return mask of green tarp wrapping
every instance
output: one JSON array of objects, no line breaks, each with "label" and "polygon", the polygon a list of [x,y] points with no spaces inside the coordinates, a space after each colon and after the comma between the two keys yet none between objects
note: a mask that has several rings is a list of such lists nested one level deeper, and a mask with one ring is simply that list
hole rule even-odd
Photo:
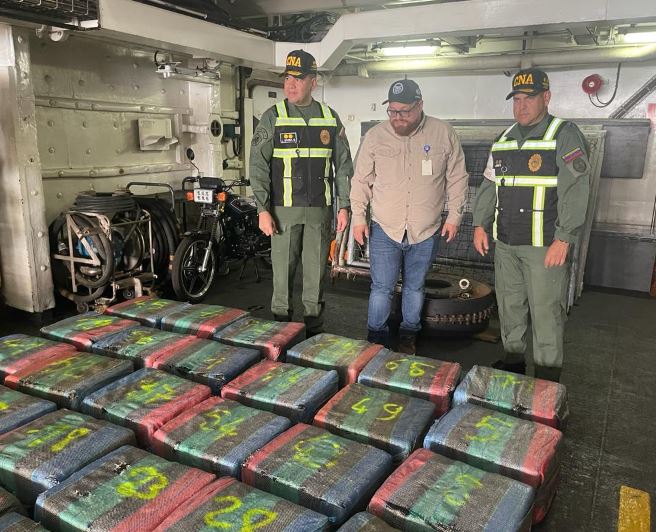
[{"label": "green tarp wrapping", "polygon": [[176,416],[211,396],[209,387],[189,381],[156,369],[144,368],[107,386],[85,398],[82,404],[82,411],[94,416],[133,429],[141,446],[147,447],[151,445],[153,433]]},{"label": "green tarp wrapping", "polygon": [[181,310],[190,306],[188,303],[148,296],[141,296],[130,300],[122,302],[109,307],[105,310],[105,314],[127,319],[134,320],[146,326],[159,328],[162,318],[174,312]]},{"label": "green tarp wrapping", "polygon": [[241,465],[249,456],[291,426],[291,422],[287,418],[245,406],[237,402],[216,397],[212,397],[179,415],[159,429],[153,436],[153,451],[162,457],[223,475],[239,478]]},{"label": "green tarp wrapping", "polygon": [[362,509],[374,492],[391,470],[392,460],[390,455],[379,449],[343,438],[320,428],[303,424],[297,424],[252,455],[244,464],[242,471],[242,480],[248,484],[279,496],[328,516],[332,525],[340,525],[354,513]]},{"label": "green tarp wrapping", "polygon": [[0,436],[0,483],[27,505],[33,505],[38,495],[46,490],[51,488],[91,462],[124,445],[135,443],[134,434],[129,430],[70,410],[62,409],[46,415],[6,434]]},{"label": "green tarp wrapping", "polygon": [[419,449],[412,454],[384,483],[370,501],[367,510],[396,528],[421,532],[448,531],[473,531],[526,532],[530,530],[532,506],[534,491],[530,486],[494,473],[489,473],[459,461],[455,461],[425,449]]},{"label": "green tarp wrapping", "polygon": [[541,521],[546,514],[556,491],[558,474],[560,469],[561,457],[562,434],[559,430],[539,423],[516,418],[500,412],[469,404],[456,406],[435,423],[425,438],[424,447],[451,458],[463,461],[487,471],[499,473],[532,486],[536,489],[533,523]]},{"label": "green tarp wrapping", "polygon": [[229,345],[257,349],[267,358],[271,360],[283,360],[288,348],[303,340],[305,336],[305,324],[293,322],[280,322],[248,317],[239,320],[216,333],[214,339]]},{"label": "green tarp wrapping", "polygon": [[45,338],[31,336],[23,334],[14,334],[0,338],[0,377],[4,378],[8,375],[26,368],[34,363],[62,353],[70,353],[76,351],[75,347],[65,343],[55,342]]},{"label": "green tarp wrapping", "polygon": [[428,401],[381,389],[372,388],[359,384],[351,384],[336,394],[314,417],[314,424],[327,429],[332,432],[353,440],[373,445],[390,453],[395,462],[402,462],[416,447],[421,445],[421,439],[434,418],[434,404]]},{"label": "green tarp wrapping", "polygon": [[54,530],[81,531],[144,532],[152,531],[173,512],[185,504],[216,478],[209,473],[168,461],[135,447],[124,446],[88,465],[58,485],[40,495],[35,506],[35,518],[48,528]]},{"label": "green tarp wrapping", "polygon": [[404,354],[391,351],[385,349],[378,353],[365,367],[359,375],[358,382],[368,386],[387,389],[431,401],[435,404],[437,417],[450,409],[451,398],[460,378],[461,368],[458,363],[445,362],[425,357]]},{"label": "green tarp wrapping", "polygon": [[218,305],[196,304],[184,308],[170,314],[162,318],[160,326],[162,330],[170,331],[178,333],[195,335],[201,338],[207,338],[211,339],[220,330],[240,319],[249,316],[249,312],[239,309],[231,308]]},{"label": "green tarp wrapping", "polygon": [[286,361],[294,364],[326,370],[336,369],[340,379],[340,387],[356,382],[359,374],[369,361],[384,348],[380,345],[361,340],[356,340],[327,333],[323,333],[314,336],[288,349]]},{"label": "green tarp wrapping", "polygon": [[559,383],[539,379],[482,366],[473,366],[454,393],[453,400],[454,405],[469,403],[500,411],[514,416],[542,423],[563,430],[566,424],[569,413],[566,387]]},{"label": "green tarp wrapping", "polygon": [[270,411],[288,418],[295,422],[310,422],[316,412],[338,389],[338,376],[334,370],[326,371],[267,360],[263,360],[223,387],[221,391],[222,397],[235,400],[247,405],[260,409]]},{"label": "green tarp wrapping", "polygon": [[55,410],[57,407],[53,402],[41,399],[34,398],[22,393],[0,385],[0,434],[8,432],[35,419]]},{"label": "green tarp wrapping", "polygon": [[93,312],[71,317],[41,328],[41,333],[48,338],[55,340],[60,340],[68,343],[83,351],[92,351],[93,345],[109,335],[138,326],[138,322],[113,316],[103,315]]},{"label": "green tarp wrapping", "polygon": [[26,517],[17,513],[10,513],[0,517],[0,530],[6,532],[48,532],[46,528]]},{"label": "green tarp wrapping", "polygon": [[311,510],[306,509],[283,499],[246,485],[232,478],[221,478],[200,491],[189,501],[172,514],[157,528],[157,532],[208,532],[218,530],[249,532],[314,532],[328,530],[329,523],[327,517]]},{"label": "green tarp wrapping", "polygon": [[367,512],[359,512],[352,517],[343,525],[338,530],[338,532],[393,532],[399,530],[392,527],[379,518]]},{"label": "green tarp wrapping", "polygon": [[79,410],[82,400],[91,393],[122,377],[132,373],[134,368],[131,362],[126,360],[118,360],[93,354],[81,352],[62,353],[62,354],[37,362],[26,368],[6,377],[5,382],[9,387],[55,402],[59,407]]},{"label": "green tarp wrapping", "polygon": [[0,487],[0,516],[7,514],[12,512],[21,514],[26,516],[26,512],[23,506],[20,502],[15,495],[4,489]]}]

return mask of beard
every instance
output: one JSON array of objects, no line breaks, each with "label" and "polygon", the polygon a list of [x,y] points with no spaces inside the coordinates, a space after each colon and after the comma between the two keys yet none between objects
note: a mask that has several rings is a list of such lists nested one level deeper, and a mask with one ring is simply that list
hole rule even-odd
[{"label": "beard", "polygon": [[390,122],[393,129],[396,134],[400,136],[409,136],[417,127],[421,121],[421,117],[417,120],[412,122],[395,120]]}]

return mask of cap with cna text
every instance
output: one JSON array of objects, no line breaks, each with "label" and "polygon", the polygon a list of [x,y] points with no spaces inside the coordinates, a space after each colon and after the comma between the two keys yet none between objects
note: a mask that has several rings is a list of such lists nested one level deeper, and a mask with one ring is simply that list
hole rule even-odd
[{"label": "cap with cna text", "polygon": [[302,79],[309,75],[317,75],[317,66],[315,58],[309,53],[303,50],[292,50],[287,56],[286,63],[286,67],[283,75]]},{"label": "cap with cna text", "polygon": [[388,93],[388,99],[383,102],[383,106],[388,103],[395,102],[406,104],[410,104],[422,99],[422,93],[417,83],[412,80],[406,79],[394,81],[390,87]]},{"label": "cap with cna text", "polygon": [[540,70],[536,69],[527,69],[517,72],[514,76],[512,82],[512,91],[507,95],[506,99],[509,99],[515,95],[520,93],[532,96],[550,90],[549,80],[547,74]]}]

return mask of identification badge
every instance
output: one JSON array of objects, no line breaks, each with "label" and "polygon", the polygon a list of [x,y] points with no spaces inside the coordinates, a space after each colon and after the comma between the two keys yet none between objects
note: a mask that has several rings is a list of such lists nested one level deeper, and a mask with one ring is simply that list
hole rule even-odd
[{"label": "identification badge", "polygon": [[433,173],[432,164],[432,160],[430,159],[424,159],[423,158],[421,167],[422,169],[422,175],[425,176],[432,175]]}]

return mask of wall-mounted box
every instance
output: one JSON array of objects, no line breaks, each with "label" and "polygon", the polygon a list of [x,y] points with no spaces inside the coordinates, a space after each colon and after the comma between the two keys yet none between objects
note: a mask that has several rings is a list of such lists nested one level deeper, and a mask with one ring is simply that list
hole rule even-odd
[{"label": "wall-mounted box", "polygon": [[167,118],[144,118],[138,120],[139,137],[140,147],[141,151],[168,150],[173,145],[178,143],[178,139],[172,135],[172,129],[171,120]]}]

